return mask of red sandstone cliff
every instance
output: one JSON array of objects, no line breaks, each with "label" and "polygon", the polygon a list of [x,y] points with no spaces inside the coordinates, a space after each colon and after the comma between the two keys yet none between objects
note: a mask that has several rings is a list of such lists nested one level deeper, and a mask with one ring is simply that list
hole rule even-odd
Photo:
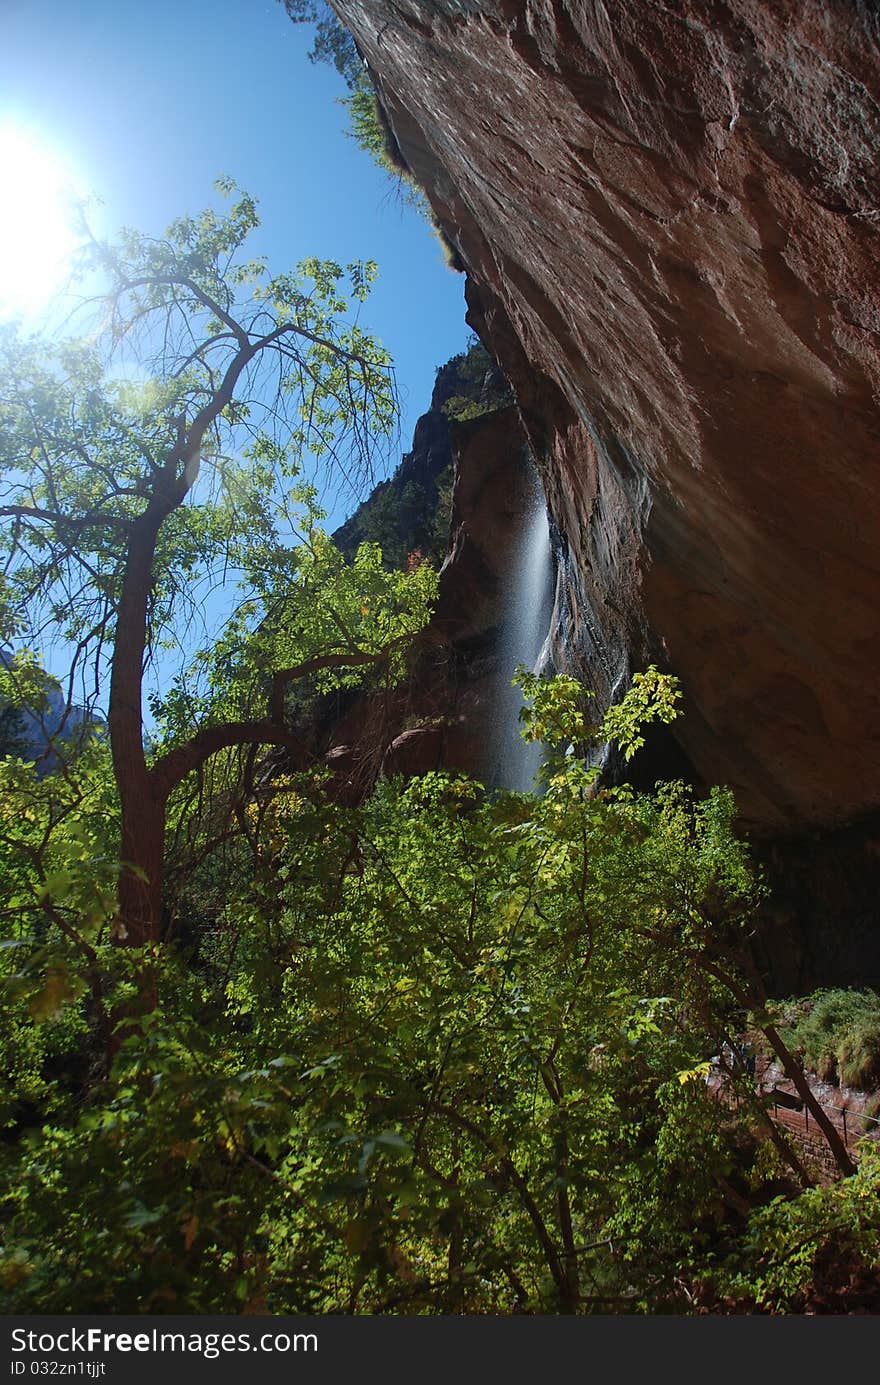
[{"label": "red sandstone cliff", "polygon": [[498,0],[335,0],[373,70],[400,147],[469,271],[473,316],[514,385],[567,554],[558,609],[569,658],[603,698],[633,669],[656,657],[683,677],[689,708],[679,738],[703,776],[732,784],[746,818],[775,830],[841,822],[880,804],[880,422],[878,418],[880,62],[875,6],[853,0]]}]

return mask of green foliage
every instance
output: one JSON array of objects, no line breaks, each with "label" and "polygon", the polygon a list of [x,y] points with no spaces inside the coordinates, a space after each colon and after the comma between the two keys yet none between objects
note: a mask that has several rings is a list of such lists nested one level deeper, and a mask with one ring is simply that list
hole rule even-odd
[{"label": "green foliage", "polygon": [[368,69],[361,59],[352,35],[342,24],[325,0],[280,0],[293,23],[307,23],[315,25],[313,46],[309,54],[310,61],[332,65],[346,83],[349,94],[338,101],[346,109],[348,120],[347,133],[391,179],[401,200],[429,219],[431,214],[423,192],[412,177],[381,108]]},{"label": "green foliage", "polygon": [[[433,591],[428,573],[386,574],[377,552],[365,548],[347,565],[321,532],[316,486],[342,474],[351,485],[370,479],[377,441],[392,434],[396,419],[395,387],[388,353],[359,324],[357,314],[377,274],[375,263],[306,259],[291,272],[276,274],[244,254],[245,241],[258,224],[255,200],[225,177],[217,183],[228,207],[177,219],[158,241],[130,229],[113,246],[90,242],[82,266],[103,278],[104,291],[85,316],[86,336],[45,342],[22,339],[13,328],[0,335],[0,518],[5,518],[0,623],[23,649],[3,662],[0,707],[9,682],[25,707],[47,692],[45,677],[30,667],[26,649],[51,640],[70,660],[67,687],[88,681],[92,702],[104,702],[127,859],[119,876],[119,938],[161,937],[162,846],[168,797],[212,756],[236,746],[287,743],[284,685],[313,674],[312,692],[346,686],[372,672],[392,684],[401,674],[406,647],[425,620]],[[247,590],[214,648],[184,663],[201,604],[234,573]],[[166,684],[152,695],[156,729],[151,747],[143,747],[143,679],[160,661]],[[224,768],[239,768],[227,753]]]},{"label": "green foliage", "polygon": [[22,709],[27,708],[37,713],[47,710],[51,692],[60,692],[58,682],[46,673],[31,650],[21,648],[10,654],[4,653],[0,659],[0,701],[10,714],[10,720],[16,718],[21,719]]},{"label": "green foliage", "polygon": [[880,1307],[877,1278],[880,1273],[880,1145],[865,1143],[856,1174],[840,1183],[808,1190],[796,1199],[775,1198],[767,1207],[755,1213],[738,1254],[729,1258],[711,1278],[711,1291],[736,1312],[797,1313],[877,1312]]},{"label": "green foliage", "polygon": [[[361,543],[347,560],[327,538],[307,460],[368,463],[372,436],[393,421],[393,384],[385,351],[344,313],[367,297],[376,266],[311,260],[280,276],[238,254],[257,220],[253,199],[239,194],[226,213],[179,219],[159,242],[133,232],[90,255],[110,283],[93,334],[47,346],[4,334],[0,418],[3,535],[2,636],[18,642],[0,696],[47,696],[47,681],[26,649],[56,626],[100,685],[122,644],[129,658],[122,717],[110,698],[111,749],[97,729],[45,776],[11,755],[0,761],[1,1176],[0,1308],[8,1312],[554,1312],[681,1307],[715,1290],[770,1311],[809,1302],[806,1280],[836,1241],[867,1273],[876,1240],[876,1167],[870,1156],[839,1196],[815,1192],[748,1214],[780,1189],[780,1170],[755,1147],[756,1101],[744,1086],[742,1120],[706,1090],[706,1064],[752,1005],[742,961],[760,888],[734,826],[733,796],[718,788],[701,799],[680,782],[650,792],[603,787],[586,757],[591,745],[614,739],[628,760],[652,723],[676,715],[677,681],[651,667],[596,727],[577,682],[524,675],[524,734],[550,746],[541,795],[496,794],[453,774],[382,783],[360,807],[346,806],[328,772],[256,764],[267,726],[286,745],[302,693],[345,692],[365,675],[389,694],[436,594],[436,574],[424,563],[389,571],[375,542]],[[242,598],[218,637],[155,700],[156,733],[137,786],[161,803],[170,869],[164,903],[137,937],[116,929],[119,880],[145,883],[134,831],[125,836],[124,770],[140,754],[137,698],[144,661],[182,638],[181,619],[218,570],[241,578]],[[447,402],[487,375],[474,349],[446,369]],[[801,1236],[799,1258],[781,1249],[791,1227]],[[133,383],[121,368],[135,358],[145,379]],[[863,1063],[864,1038],[841,1061]]]},{"label": "green foliage", "polygon": [[880,997],[875,991],[835,989],[816,992],[809,997],[782,1003],[788,1041],[802,1058],[805,1065],[827,1080],[839,1081],[848,1086],[870,1089],[880,1086]]},{"label": "green foliage", "polygon": [[[23,651],[16,655],[9,655],[0,648],[0,758],[25,755],[27,742],[24,708],[28,703],[17,673],[24,667],[30,675],[30,655]],[[36,706],[42,706],[45,689],[40,689]]]},{"label": "green foliage", "polygon": [[[403,677],[412,640],[427,621],[437,594],[436,572],[424,565],[405,571],[386,568],[379,546],[363,543],[349,563],[322,530],[312,526],[301,545],[242,554],[242,585],[248,594],[214,644],[199,652],[184,681],[175,685],[164,699],[154,699],[153,710],[164,751],[192,733],[195,715],[200,725],[222,724],[248,714],[249,707],[266,705],[274,672],[280,669],[303,666],[333,655],[374,658],[374,669],[389,687]],[[364,683],[364,663],[340,664],[315,668],[308,683],[311,690],[322,694]],[[187,689],[202,684],[208,689],[198,708]]]},{"label": "green foliage", "polygon": [[0,702],[0,758],[22,755],[26,748],[26,733],[24,719],[21,709],[12,703]]},{"label": "green foliage", "polygon": [[453,421],[466,422],[498,409],[506,407],[512,402],[512,395],[488,352],[477,337],[473,336],[466,350],[454,356],[438,370],[434,397],[441,397],[441,410]]},{"label": "green foliage", "polygon": [[430,217],[430,210],[423,192],[410,173],[387,121],[381,109],[377,95],[367,70],[359,65],[358,71],[349,82],[349,95],[338,99],[348,113],[348,134],[390,178],[402,200],[426,217]]},{"label": "green foliage", "polygon": [[628,690],[620,702],[611,706],[599,726],[593,727],[587,718],[585,698],[591,696],[575,678],[564,675],[547,680],[521,667],[517,670],[516,679],[529,703],[520,713],[524,738],[560,748],[571,745],[583,748],[603,742],[616,742],[627,761],[645,744],[645,730],[654,722],[670,723],[677,716],[681,693],[678,679],[671,675],[663,674],[653,665],[644,673],[636,673]]},{"label": "green foliage", "polygon": [[0,948],[0,1043],[4,1056],[0,1096],[0,1127],[14,1133],[61,1108],[79,1091],[85,1070],[100,1063],[100,1045],[106,1042],[108,1021],[99,974],[98,953],[105,947],[108,924],[114,908],[118,868],[118,815],[107,747],[97,736],[80,743],[75,758],[53,774],[38,778],[32,765],[10,758],[0,762],[0,916],[3,936]]},{"label": "green foliage", "polygon": [[451,462],[435,475],[406,475],[406,460],[389,481],[380,482],[365,502],[334,535],[334,540],[345,554],[353,552],[357,544],[368,543],[381,549],[383,562],[387,567],[404,569],[426,560],[439,570],[448,547],[453,485],[453,467]]},{"label": "green foliage", "polygon": [[861,1124],[863,1133],[875,1136],[880,1126],[880,1091],[866,1099]]},{"label": "green foliage", "polygon": [[454,487],[454,468],[451,464],[437,476],[437,499],[429,519],[429,526],[426,547],[428,557],[439,569],[450,547],[450,537],[453,507]]},{"label": "green foliage", "polygon": [[550,679],[535,674],[520,666],[516,672],[516,680],[528,702],[521,711],[522,734],[525,739],[544,743],[551,746],[562,747],[569,743],[583,747],[593,742],[594,728],[587,718],[585,702],[591,695],[574,677],[563,675]]},{"label": "green foliage", "polygon": [[[746,851],[732,834],[733,800],[718,790],[702,801],[674,783],[650,795],[598,789],[585,761],[571,755],[551,762],[543,795],[486,795],[479,784],[450,774],[383,783],[359,809],[334,803],[320,775],[302,774],[268,781],[243,808],[236,856],[206,844],[209,873],[223,872],[213,911],[178,948],[107,949],[102,916],[68,850],[44,864],[62,870],[41,884],[92,950],[92,958],[61,928],[47,934],[33,887],[18,936],[42,927],[41,953],[32,938],[11,990],[5,1044],[18,1087],[7,1106],[12,1137],[4,1144],[4,1306],[19,1311],[538,1312],[606,1310],[610,1303],[642,1310],[676,1299],[675,1285],[724,1248],[732,1232],[725,1191],[732,1179],[763,1178],[723,1104],[708,1097],[701,1068],[731,1021],[725,985],[698,964],[702,948],[747,929],[756,890]],[[95,964],[107,1005],[118,1005],[146,964],[154,981],[156,1006],[124,1040],[101,1083],[70,1065],[77,1046],[96,1055]],[[573,685],[536,682],[532,733],[590,741]],[[669,709],[670,683],[655,675],[635,688],[614,722],[622,736],[638,734],[638,717]],[[79,859],[96,866],[111,816],[93,799]],[[20,770],[7,795],[13,820],[26,796],[45,791]],[[387,594],[378,554],[366,549],[360,562]],[[387,637],[390,612],[359,612]],[[300,561],[336,563],[318,543]],[[39,982],[45,1003],[29,1003]]]},{"label": "green foliage", "polygon": [[449,418],[456,422],[468,422],[484,415],[488,410],[477,400],[473,400],[463,396],[452,396],[443,404],[443,410]]},{"label": "green foliage", "polygon": [[631,760],[636,751],[645,744],[643,731],[653,720],[668,724],[679,714],[680,686],[677,679],[659,673],[654,665],[644,673],[634,673],[630,689],[622,701],[607,710],[600,732],[600,739],[616,742],[626,761]]}]

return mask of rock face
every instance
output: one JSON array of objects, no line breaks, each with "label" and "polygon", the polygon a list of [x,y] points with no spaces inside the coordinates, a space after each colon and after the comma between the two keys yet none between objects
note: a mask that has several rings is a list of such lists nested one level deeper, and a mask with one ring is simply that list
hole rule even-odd
[{"label": "rock face", "polygon": [[444,474],[453,468],[448,418],[433,402],[431,408],[417,420],[411,451],[405,454],[393,477],[377,485],[369,497],[333,534],[333,541],[350,560],[362,542],[378,542],[387,563],[402,567],[411,553],[428,554],[435,545],[434,517],[440,501],[439,486]]},{"label": "rock face", "polygon": [[564,560],[558,603],[560,651],[603,699],[652,658],[681,675],[689,707],[678,738],[701,777],[733,786],[746,820],[775,834],[843,823],[880,804],[880,426],[876,406],[880,369],[880,200],[876,162],[880,139],[877,7],[854,0],[505,0],[334,0],[373,69],[395,137],[469,273],[471,316],[515,387],[522,416],[543,474]]},{"label": "rock face", "polygon": [[[508,401],[509,392],[493,366],[481,377],[463,383],[453,361],[441,370],[430,409],[417,423],[412,447],[390,481],[381,483],[350,520],[333,534],[336,542],[349,554],[364,538],[379,541],[392,560],[431,556],[430,536],[442,532],[438,604],[417,648],[409,680],[392,691],[330,701],[315,737],[317,747],[337,776],[336,795],[358,801],[380,772],[413,774],[441,768],[463,770],[492,785],[508,785],[499,762],[499,709],[506,707],[517,734],[510,679],[515,663],[535,658],[509,646],[510,600],[517,552],[535,492],[534,465],[517,411]],[[452,509],[441,526],[437,482],[448,472],[453,474]],[[451,420],[443,408],[451,398],[467,405],[465,421]],[[551,620],[549,607],[544,613],[543,638]],[[548,571],[544,597],[553,595]]]}]

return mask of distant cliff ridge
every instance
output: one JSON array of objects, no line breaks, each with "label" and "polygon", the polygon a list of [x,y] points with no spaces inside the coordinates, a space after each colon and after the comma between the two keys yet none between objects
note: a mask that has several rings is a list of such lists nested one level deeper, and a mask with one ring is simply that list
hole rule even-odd
[{"label": "distant cliff ridge", "polygon": [[535,499],[534,462],[508,383],[483,346],[477,340],[439,369],[429,409],[416,423],[412,446],[389,481],[381,482],[332,538],[350,557],[362,541],[379,543],[389,566],[427,560],[440,568],[438,604],[422,640],[410,679],[392,695],[351,697],[342,709],[333,703],[318,733],[322,751],[355,799],[365,792],[380,771],[416,773],[442,767],[467,771],[494,785],[506,782],[500,763],[498,732],[502,706],[517,716],[509,684],[514,663],[530,656],[524,651],[509,652],[509,595],[517,576],[512,570]]},{"label": "distant cliff ridge", "polygon": [[388,566],[404,567],[409,559],[428,558],[439,568],[446,556],[450,533],[454,464],[451,427],[481,417],[512,403],[511,390],[484,347],[475,338],[468,347],[438,369],[429,410],[417,420],[411,450],[404,455],[392,478],[377,485],[369,496],[333,535],[334,541],[349,558],[361,542],[379,543]]},{"label": "distant cliff ridge", "polygon": [[688,710],[676,734],[699,775],[732,785],[747,821],[778,836],[845,823],[880,805],[880,422],[876,408],[880,370],[880,184],[880,70],[876,7],[853,0],[652,0],[435,3],[423,0],[336,0],[370,66],[397,142],[469,274],[470,317],[508,376],[549,496],[563,562],[556,651],[606,702],[635,668],[657,659],[683,677]]},{"label": "distant cliff ridge", "polygon": [[[57,768],[60,762],[59,751],[64,748],[68,751],[75,749],[89,731],[99,727],[100,723],[84,708],[68,703],[55,679],[46,673],[43,677],[43,700],[39,706],[17,701],[12,702],[0,697],[0,753],[13,755],[21,759],[34,762],[38,774],[42,775]],[[0,662],[7,668],[12,667],[12,654],[7,650],[0,649]]]}]

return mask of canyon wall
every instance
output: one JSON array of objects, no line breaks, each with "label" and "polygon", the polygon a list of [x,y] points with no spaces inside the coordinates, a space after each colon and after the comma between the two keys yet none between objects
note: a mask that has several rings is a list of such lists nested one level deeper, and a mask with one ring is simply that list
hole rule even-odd
[{"label": "canyon wall", "polygon": [[[408,678],[392,689],[327,699],[312,730],[315,747],[336,773],[336,795],[357,802],[382,773],[421,773],[440,768],[470,772],[491,787],[515,787],[505,765],[502,744],[520,751],[517,717],[519,700],[510,684],[515,665],[535,659],[511,640],[511,591],[517,586],[517,557],[529,515],[537,502],[545,513],[532,457],[508,386],[485,351],[477,345],[455,357],[438,370],[430,408],[416,423],[412,446],[390,479],[381,483],[332,537],[349,558],[363,541],[378,542],[389,565],[403,567],[426,559],[440,567],[438,600],[431,622],[415,646]],[[538,650],[546,635],[554,590],[549,561],[545,565],[542,607],[536,622]],[[508,734],[499,736],[500,721]]]},{"label": "canyon wall", "polygon": [[653,659],[681,675],[688,703],[677,737],[700,777],[733,786],[746,821],[777,836],[849,822],[880,804],[880,473],[878,260],[880,112],[876,7],[853,0],[497,0],[334,0],[372,70],[395,139],[468,273],[470,316],[508,375],[545,482],[563,561],[557,603],[557,654],[606,702],[634,670]]}]

